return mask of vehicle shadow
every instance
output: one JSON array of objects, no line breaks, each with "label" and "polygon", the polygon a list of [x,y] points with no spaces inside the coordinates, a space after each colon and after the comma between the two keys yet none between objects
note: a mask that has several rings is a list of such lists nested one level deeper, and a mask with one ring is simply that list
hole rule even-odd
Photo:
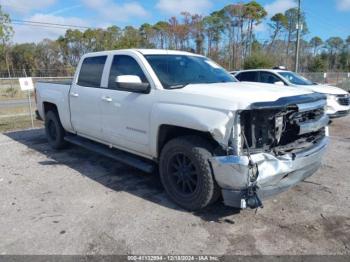
[{"label": "vehicle shadow", "polygon": [[[74,145],[69,145],[66,149],[57,151],[51,148],[48,144],[45,136],[44,129],[35,129],[31,130],[25,130],[3,133],[13,140],[25,145],[29,148],[46,156],[48,160],[38,162],[39,165],[47,166],[48,165],[64,165],[68,167],[114,191],[124,191],[144,199],[172,209],[186,211],[174,204],[167,196],[160,182],[158,174],[148,174],[90,151]],[[225,217],[239,213],[239,209],[236,209],[224,206],[222,200],[198,212],[193,212],[193,214],[206,221],[221,222]]]}]

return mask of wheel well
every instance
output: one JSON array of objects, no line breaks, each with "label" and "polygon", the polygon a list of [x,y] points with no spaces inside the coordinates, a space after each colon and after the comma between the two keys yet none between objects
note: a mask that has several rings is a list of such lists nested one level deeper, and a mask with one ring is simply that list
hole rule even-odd
[{"label": "wheel well", "polygon": [[163,125],[159,127],[158,137],[157,148],[158,156],[159,156],[162,149],[167,142],[177,137],[192,135],[201,137],[207,140],[212,143],[215,147],[219,144],[214,140],[209,132],[205,132],[187,128],[169,125]]},{"label": "wheel well", "polygon": [[46,112],[52,111],[58,114],[58,110],[56,105],[52,103],[48,102],[44,102],[43,105],[45,115],[48,113]]}]

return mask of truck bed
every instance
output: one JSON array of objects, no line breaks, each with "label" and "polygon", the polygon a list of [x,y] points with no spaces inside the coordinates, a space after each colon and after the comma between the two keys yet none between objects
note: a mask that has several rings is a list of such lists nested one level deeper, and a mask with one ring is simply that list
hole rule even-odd
[{"label": "truck bed", "polygon": [[51,81],[45,80],[47,81],[43,80],[37,81],[37,83],[55,84],[62,85],[71,85],[72,83],[72,79],[67,79],[65,80],[59,80]]},{"label": "truck bed", "polygon": [[69,131],[72,130],[70,119],[69,102],[69,94],[72,82],[69,78],[68,80],[56,81],[39,81],[35,83],[37,103],[37,107],[39,115],[41,119],[45,119],[45,112],[44,105],[48,103],[55,105],[57,108],[61,122],[64,128]]}]

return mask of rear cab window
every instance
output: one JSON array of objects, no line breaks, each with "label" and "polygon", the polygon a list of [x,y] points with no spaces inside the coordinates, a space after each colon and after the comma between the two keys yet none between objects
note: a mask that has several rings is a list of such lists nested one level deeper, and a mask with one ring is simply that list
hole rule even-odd
[{"label": "rear cab window", "polygon": [[249,72],[244,72],[240,73],[235,76],[239,81],[256,82],[258,82],[258,72],[255,72],[251,71]]},{"label": "rear cab window", "polygon": [[102,75],[103,73],[104,67],[107,57],[108,56],[96,56],[92,57],[88,57],[83,60],[80,70],[77,84],[80,86],[91,87],[96,88],[100,88]]}]

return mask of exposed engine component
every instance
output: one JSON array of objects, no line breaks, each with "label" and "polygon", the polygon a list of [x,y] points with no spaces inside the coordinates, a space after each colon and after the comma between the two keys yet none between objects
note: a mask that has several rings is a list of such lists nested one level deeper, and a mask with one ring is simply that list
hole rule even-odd
[{"label": "exposed engine component", "polygon": [[241,113],[241,123],[242,131],[246,137],[247,143],[242,145],[243,150],[245,150],[249,147],[251,153],[264,152],[273,152],[277,155],[299,151],[312,145],[324,137],[325,133],[325,128],[329,121],[328,117],[324,114],[324,108],[318,108],[306,111],[299,111],[297,106],[289,106],[284,109],[279,108],[273,109],[259,109],[243,111]]}]

